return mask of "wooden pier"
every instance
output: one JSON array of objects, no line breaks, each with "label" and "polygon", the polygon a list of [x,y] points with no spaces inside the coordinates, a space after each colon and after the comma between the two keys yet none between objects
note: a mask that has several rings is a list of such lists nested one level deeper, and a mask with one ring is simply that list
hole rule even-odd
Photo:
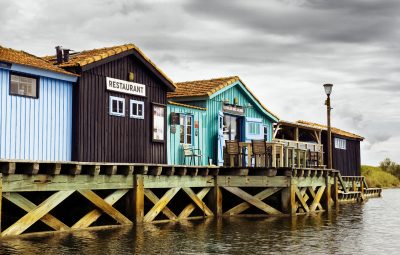
[{"label": "wooden pier", "polygon": [[368,189],[364,177],[341,177],[337,171],[328,169],[305,168],[301,169],[283,168],[240,168],[205,166],[177,166],[153,164],[144,164],[68,162],[50,162],[0,161],[0,167],[2,174],[0,183],[1,233],[2,237],[45,231],[65,231],[94,227],[116,225],[125,225],[146,222],[158,222],[211,217],[290,215],[328,211],[341,202],[356,201],[363,201],[369,197],[380,196],[381,189]]}]

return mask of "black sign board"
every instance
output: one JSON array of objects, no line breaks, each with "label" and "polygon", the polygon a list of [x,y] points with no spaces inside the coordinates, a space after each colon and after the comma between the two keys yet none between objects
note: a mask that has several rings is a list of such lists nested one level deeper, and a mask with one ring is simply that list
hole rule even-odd
[{"label": "black sign board", "polygon": [[174,125],[179,125],[180,119],[180,115],[179,113],[171,112],[171,117],[170,121],[171,123],[169,124]]},{"label": "black sign board", "polygon": [[245,111],[244,107],[235,105],[228,104],[224,104],[223,107],[223,112],[225,113],[232,114],[236,115],[243,116],[245,115]]}]

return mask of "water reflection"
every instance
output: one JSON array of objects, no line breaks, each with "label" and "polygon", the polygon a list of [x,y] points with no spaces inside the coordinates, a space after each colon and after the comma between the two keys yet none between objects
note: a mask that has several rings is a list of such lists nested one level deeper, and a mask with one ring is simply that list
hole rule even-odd
[{"label": "water reflection", "polygon": [[319,213],[294,217],[246,218],[228,218],[187,221],[158,224],[145,224],[134,227],[117,228],[98,231],[79,231],[40,237],[23,237],[5,239],[0,242],[0,254],[7,254],[140,254],[276,254],[280,253],[347,254],[398,254],[400,235],[400,222],[398,215],[400,208],[400,190],[385,190],[382,199],[373,199],[365,204],[354,204],[342,205],[339,210],[328,213]]}]

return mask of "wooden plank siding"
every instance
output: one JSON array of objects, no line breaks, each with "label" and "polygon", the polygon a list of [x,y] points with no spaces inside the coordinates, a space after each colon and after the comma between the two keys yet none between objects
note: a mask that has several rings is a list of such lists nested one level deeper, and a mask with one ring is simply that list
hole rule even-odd
[{"label": "wooden plank siding", "polygon": [[[244,117],[261,119],[263,124],[268,127],[268,141],[272,141],[273,126],[274,120],[267,116],[256,106],[255,99],[251,97],[246,89],[239,80],[231,85],[226,87],[207,98],[195,98],[191,99],[187,98],[183,99],[177,98],[171,98],[171,100],[194,106],[206,108],[207,109],[205,118],[203,120],[203,126],[205,127],[204,134],[205,143],[202,151],[205,159],[212,159],[213,164],[217,164],[218,146],[218,114],[222,109],[224,99],[228,99],[230,104],[233,104],[234,98],[238,98],[238,105],[246,107]],[[250,103],[253,107],[249,108],[247,107]]]},{"label": "wooden plank siding", "polygon": [[[73,160],[93,162],[124,162],[147,163],[167,163],[167,147],[166,143],[151,142],[152,118],[151,103],[166,104],[166,87],[155,74],[145,67],[145,65],[132,55],[128,55],[91,68],[82,72],[79,84],[74,92],[74,102],[73,137],[74,143]],[[139,97],[106,90],[106,76],[122,80],[128,80],[129,72],[134,72],[134,82],[146,85],[146,97]],[[109,113],[109,96],[125,97],[125,117],[112,116]],[[130,99],[144,101],[144,119],[130,118]],[[167,130],[165,121],[165,134]]]},{"label": "wooden plank siding", "polygon": [[[195,109],[187,107],[168,104],[167,119],[168,127],[167,133],[168,149],[168,164],[177,165],[185,165],[185,160],[183,154],[182,144],[180,144],[180,125],[176,125],[176,132],[171,134],[171,114],[172,112],[184,114],[193,116],[193,121],[194,122],[198,121],[199,125],[197,130],[198,132],[196,136],[196,130],[193,122],[193,128],[192,137],[193,140],[192,145],[194,149],[200,149],[204,153],[207,140],[206,138],[207,132],[206,126],[204,124],[206,117],[206,110]],[[200,163],[196,158],[196,165],[207,165],[208,163],[208,159],[205,155]],[[186,164],[190,164],[188,158]]]},{"label": "wooden plank siding", "polygon": [[[339,170],[342,176],[361,176],[361,161],[360,142],[359,140],[353,139],[335,134],[332,134],[332,165],[333,169]],[[338,138],[346,140],[346,150],[335,148],[335,138]],[[322,143],[325,149],[328,145],[327,140],[327,131],[322,131]],[[327,153],[324,153],[324,162],[328,162],[328,157]]]},{"label": "wooden plank siding", "polygon": [[[0,159],[46,160],[59,161],[71,161],[72,119],[72,99],[73,83],[66,81],[35,75],[38,79],[38,98],[33,98],[10,95],[9,88],[10,70],[0,69]],[[41,73],[37,69],[35,73]]]}]

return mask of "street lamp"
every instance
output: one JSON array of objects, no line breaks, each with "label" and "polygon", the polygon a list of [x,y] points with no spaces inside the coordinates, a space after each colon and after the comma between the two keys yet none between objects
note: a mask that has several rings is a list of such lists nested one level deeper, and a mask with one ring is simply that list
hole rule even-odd
[{"label": "street lamp", "polygon": [[326,92],[327,98],[325,104],[327,107],[327,119],[328,131],[327,136],[328,144],[327,148],[328,158],[328,169],[332,169],[332,144],[331,125],[331,112],[330,95],[332,91],[333,84],[324,84],[325,94]]}]

